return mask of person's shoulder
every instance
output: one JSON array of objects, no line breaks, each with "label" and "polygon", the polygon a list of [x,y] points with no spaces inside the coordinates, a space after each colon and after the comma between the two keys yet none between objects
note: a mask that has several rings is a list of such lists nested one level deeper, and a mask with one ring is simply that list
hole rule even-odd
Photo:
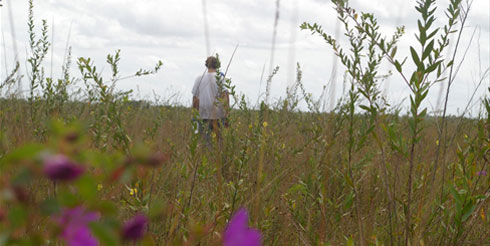
[{"label": "person's shoulder", "polygon": [[201,81],[204,77],[203,75],[200,75],[195,78],[195,83],[197,83]]},{"label": "person's shoulder", "polygon": [[208,80],[212,80],[216,78],[216,73],[214,72],[210,73],[206,73],[203,77],[203,79]]}]

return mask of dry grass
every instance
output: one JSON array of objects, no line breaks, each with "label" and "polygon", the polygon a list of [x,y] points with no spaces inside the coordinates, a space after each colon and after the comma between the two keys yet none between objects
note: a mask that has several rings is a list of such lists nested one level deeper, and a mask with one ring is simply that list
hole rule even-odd
[{"label": "dry grass", "polygon": [[[389,138],[380,130],[381,141],[384,147],[388,180],[382,172],[383,159],[371,136],[352,155],[352,180],[349,175],[346,124],[335,125],[343,117],[340,113],[322,114],[279,111],[267,111],[268,120],[261,120],[265,112],[247,110],[232,112],[231,127],[222,130],[222,142],[210,148],[198,138],[193,138],[190,121],[191,111],[187,108],[164,106],[150,106],[144,103],[127,104],[123,117],[124,126],[134,145],[140,141],[153,150],[170,154],[170,161],[152,173],[147,173],[138,182],[138,197],[142,199],[152,191],[151,200],[138,204],[135,209],[147,210],[152,206],[161,206],[164,212],[160,221],[151,223],[151,231],[158,245],[187,237],[198,224],[209,227],[201,245],[215,242],[232,212],[240,207],[247,207],[251,212],[252,224],[262,230],[265,245],[343,245],[349,237],[357,241],[359,233],[355,210],[358,205],[365,244],[389,243],[391,234],[398,245],[403,235],[403,205],[406,198],[407,160],[391,148]],[[413,221],[414,244],[432,245],[450,241],[453,235],[454,201],[447,188],[440,202],[441,170],[436,174],[436,182],[430,180],[437,136],[436,118],[427,117],[424,123],[425,131],[417,147],[413,201]],[[486,147],[470,143],[477,140],[483,120],[464,118],[454,141],[449,145],[445,161],[447,172],[444,182],[450,184],[458,182],[460,165],[466,165],[468,178],[473,182],[478,178],[476,171],[486,165],[483,159],[476,158],[470,163],[462,163],[457,154],[469,146],[475,150]],[[40,141],[30,129],[34,128],[25,117],[29,113],[22,101],[2,101],[1,113],[2,131],[7,142],[6,151],[30,141]],[[484,245],[489,242],[488,218],[483,218],[481,213],[488,214],[488,195],[478,203],[482,211],[475,211],[463,225],[468,235],[459,245]],[[136,197],[123,188],[109,188],[99,199],[109,199],[128,207],[126,201],[135,202]],[[75,118],[88,124],[96,119],[90,118],[90,107],[80,110],[82,103],[71,103],[63,115],[65,119]],[[488,176],[481,176],[479,181],[470,185],[472,194],[486,194],[489,184]],[[406,117],[394,115],[383,115],[384,123],[395,125],[400,129],[406,129]],[[393,233],[389,233],[388,197],[386,186],[394,196]],[[459,121],[449,119],[449,132],[456,128]],[[190,150],[193,141],[198,141],[194,156]],[[196,171],[195,187],[189,203],[190,192]],[[355,185],[359,198],[357,204],[352,192]],[[41,197],[50,189],[34,191]],[[355,115],[360,125],[365,116]],[[401,136],[408,136],[408,132],[401,130]],[[258,173],[261,161],[263,165],[262,173]],[[122,210],[131,215],[133,209]],[[94,147],[89,139],[87,148]],[[12,111],[12,102],[18,106]],[[87,137],[91,139],[89,128]]]}]

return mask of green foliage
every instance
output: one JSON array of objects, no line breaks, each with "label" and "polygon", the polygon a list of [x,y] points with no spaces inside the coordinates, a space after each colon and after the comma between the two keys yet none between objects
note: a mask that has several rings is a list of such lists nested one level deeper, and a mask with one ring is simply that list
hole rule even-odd
[{"label": "green foliage", "polygon": [[[222,232],[234,212],[241,207],[249,208],[252,225],[261,229],[265,245],[444,245],[486,244],[488,240],[488,216],[489,188],[488,162],[490,150],[489,126],[490,102],[488,95],[482,101],[486,114],[477,119],[447,118],[446,124],[440,124],[441,118],[429,116],[424,104],[431,86],[445,79],[441,75],[455,63],[454,58],[442,57],[461,13],[465,14],[458,0],[452,0],[446,12],[448,18],[445,26],[436,28],[434,0],[417,1],[417,42],[405,52],[411,57],[399,58],[398,42],[405,31],[401,26],[389,38],[383,35],[373,14],[356,12],[346,1],[333,1],[348,41],[342,45],[319,25],[304,23],[301,27],[321,36],[339,58],[346,71],[345,81],[349,87],[332,112],[326,114],[320,110],[321,101],[314,98],[303,85],[301,67],[297,63],[296,82],[288,91],[287,97],[272,106],[265,100],[255,111],[226,75],[217,77],[220,92],[228,91],[232,99],[226,110],[230,127],[222,127],[211,142],[206,142],[198,132],[197,111],[177,106],[131,100],[132,91],[117,91],[117,83],[122,80],[157,73],[164,63],[159,62],[150,70],[140,69],[126,77],[121,76],[119,65],[121,61],[120,49],[106,57],[111,72],[104,74],[90,58],[77,58],[81,78],[70,76],[71,56],[70,48],[62,68],[63,74],[61,79],[45,78],[43,60],[49,47],[46,21],[42,26],[40,38],[36,38],[32,0],[28,22],[31,47],[28,78],[32,86],[27,100],[13,96],[0,100],[0,245],[59,245],[63,242],[57,217],[69,208],[82,207],[101,215],[88,226],[101,245],[131,245],[121,238],[122,223],[135,214],[143,211],[150,219],[146,235],[139,243],[143,245],[218,245],[222,240]],[[382,60],[390,62],[411,91],[409,115],[403,116],[382,97],[379,85],[391,72],[382,70]],[[61,154],[84,169],[83,175],[70,182],[51,182],[44,169],[46,157]],[[7,94],[20,77],[17,67],[0,86]],[[442,167],[438,167],[433,156],[439,156],[438,148],[446,149],[441,156]],[[70,86],[80,81],[84,86],[73,94]],[[301,112],[297,107],[304,100],[310,112]],[[443,131],[453,131],[454,137],[440,138]],[[268,85],[279,70],[277,66],[267,80]],[[409,71],[406,60],[414,65],[414,71]]]},{"label": "green foliage", "polygon": [[[404,27],[399,27],[391,39],[383,38],[378,29],[377,21],[372,14],[364,13],[357,13],[354,9],[350,8],[347,1],[334,1],[339,19],[343,24],[350,48],[348,52],[331,36],[324,31],[320,25],[316,24],[303,23],[300,28],[309,30],[314,34],[318,34],[332,47],[334,52],[340,59],[350,77],[352,83],[347,102],[347,117],[349,124],[348,133],[350,137],[347,143],[350,175],[346,176],[348,183],[352,183],[353,177],[350,162],[352,150],[360,151],[354,147],[355,140],[359,140],[359,146],[364,146],[366,134],[372,134],[373,138],[379,145],[382,160],[383,180],[388,200],[390,239],[390,243],[395,244],[394,231],[397,227],[396,200],[396,195],[391,192],[396,189],[396,182],[391,181],[387,167],[385,150],[379,139],[381,134],[376,128],[380,127],[386,134],[390,143],[391,149],[397,152],[408,161],[406,195],[402,202],[404,217],[405,231],[404,245],[413,244],[415,239],[414,232],[416,225],[413,221],[412,206],[414,194],[414,184],[419,183],[421,178],[414,177],[415,170],[420,168],[420,161],[417,157],[417,147],[422,139],[422,134],[425,128],[424,119],[427,119],[427,108],[422,107],[431,86],[436,83],[445,80],[441,76],[446,69],[452,66],[454,59],[444,58],[441,54],[449,44],[449,35],[456,32],[454,28],[462,10],[461,1],[457,0],[451,0],[446,13],[448,23],[443,27],[433,27],[435,19],[435,0],[422,0],[417,2],[416,10],[421,16],[418,22],[418,33],[416,37],[421,49],[412,46],[409,48],[411,59],[416,68],[409,77],[405,76],[403,67],[407,59],[400,61],[395,58],[397,51],[396,43],[404,32]],[[378,84],[375,78],[379,71],[378,66],[383,58],[387,59],[396,69],[412,92],[410,96],[410,115],[407,119],[410,136],[407,142],[403,136],[402,131],[395,122],[386,122],[384,114],[386,105],[380,102]],[[354,127],[355,123],[353,113],[357,107],[363,110],[370,116],[367,127],[358,126]],[[462,218],[467,218],[473,211],[473,206],[462,204],[455,206],[459,213],[456,228],[461,228]],[[359,240],[363,242],[362,222],[358,222]],[[439,151],[439,137],[437,141],[435,170],[436,174]],[[368,104],[359,104],[358,96],[362,95]],[[361,135],[354,137],[354,129],[361,129]],[[395,167],[394,180],[399,179],[398,168]],[[444,180],[441,185],[441,197],[444,193]],[[441,28],[443,32],[440,37],[435,37]],[[368,129],[364,133],[362,129]]]}]

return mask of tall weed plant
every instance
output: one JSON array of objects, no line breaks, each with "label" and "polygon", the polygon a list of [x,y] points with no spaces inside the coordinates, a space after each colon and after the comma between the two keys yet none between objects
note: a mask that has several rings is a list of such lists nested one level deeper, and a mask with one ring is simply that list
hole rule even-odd
[{"label": "tall weed plant", "polygon": [[[158,73],[164,64],[160,61],[150,70],[141,69],[125,77],[120,70],[121,50],[108,55],[105,62],[111,67],[110,75],[103,74],[92,59],[83,56],[75,60],[80,76],[71,75],[71,49],[67,49],[62,78],[46,77],[45,59],[50,47],[47,22],[43,21],[38,35],[32,0],[30,0],[28,25],[29,41],[28,69],[25,75],[20,75],[18,62],[0,86],[0,245],[58,245],[69,242],[63,218],[71,218],[76,213],[86,214],[87,219],[81,226],[101,245],[215,245],[226,242],[223,232],[235,213],[245,207],[250,213],[250,226],[260,229],[263,245],[485,245],[489,243],[490,151],[490,91],[481,101],[483,111],[478,118],[452,117],[446,116],[449,91],[455,80],[454,64],[459,62],[456,51],[449,57],[443,56],[451,43],[457,48],[471,4],[460,0],[451,0],[443,15],[436,11],[434,0],[418,0],[415,7],[418,14],[416,42],[407,49],[408,57],[400,57],[399,40],[406,34],[403,25],[386,38],[373,14],[360,12],[350,7],[347,1],[332,0],[347,41],[345,45],[334,38],[317,23],[304,23],[300,27],[324,39],[345,68],[345,93],[331,112],[321,112],[321,102],[308,93],[303,83],[301,65],[297,64],[295,82],[284,99],[252,105],[237,91],[227,71],[234,55],[217,79],[221,92],[227,91],[231,98],[227,112],[229,127],[224,127],[208,142],[196,131],[198,112],[181,106],[132,100],[132,91],[117,90],[118,81]],[[380,84],[390,73],[380,69],[386,61],[410,90],[408,115],[404,115],[382,96]],[[443,81],[448,83],[442,115],[429,116],[424,103],[432,86]],[[25,78],[29,83],[28,95],[23,95],[15,88]],[[269,85],[280,69],[272,67],[266,81]],[[63,175],[53,171],[53,164],[65,166]],[[141,233],[127,234],[127,228],[137,225]],[[441,14],[446,24],[437,27],[435,20]],[[306,103],[308,111],[298,110],[301,101]]]}]

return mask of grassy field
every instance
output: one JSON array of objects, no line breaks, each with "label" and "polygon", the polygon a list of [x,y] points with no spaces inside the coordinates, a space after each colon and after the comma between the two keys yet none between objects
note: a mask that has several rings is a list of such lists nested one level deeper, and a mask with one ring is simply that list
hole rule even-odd
[{"label": "grassy field", "polygon": [[[230,79],[219,82],[231,92],[233,104],[228,116],[230,124],[208,144],[194,130],[197,113],[186,107],[131,100],[132,91],[118,91],[114,86],[120,77],[118,69],[119,51],[106,57],[111,69],[111,77],[102,76],[89,58],[78,58],[77,63],[81,76],[77,80],[70,75],[71,57],[64,63],[64,78],[56,79],[44,77],[42,62],[49,48],[47,32],[42,32],[38,39],[31,35],[31,50],[26,77],[30,84],[29,95],[20,96],[15,89],[19,80],[18,67],[0,86],[0,204],[0,245],[60,245],[66,238],[57,216],[68,208],[80,207],[97,212],[99,219],[90,222],[90,230],[102,245],[220,245],[227,224],[237,210],[244,207],[249,213],[250,226],[262,232],[262,245],[490,245],[490,162],[490,97],[481,98],[482,113],[472,118],[441,115],[431,116],[422,105],[432,84],[443,76],[440,71],[450,70],[450,83],[454,60],[440,57],[457,22],[461,1],[453,0],[448,8],[448,23],[441,37],[430,35],[431,1],[419,1],[422,23],[419,54],[413,49],[411,60],[417,68],[412,71],[395,58],[397,41],[404,31],[401,27],[391,38],[381,38],[377,31],[376,19],[370,14],[359,14],[347,6],[335,1],[339,17],[344,22],[351,49],[344,51],[319,25],[305,23],[301,27],[321,36],[340,58],[346,70],[346,80],[351,86],[331,113],[320,112],[314,99],[303,89],[299,63],[296,85],[286,98],[268,106],[264,103],[252,108],[235,90]],[[412,92],[408,111],[392,108],[381,96],[377,69],[382,59],[387,59],[401,75],[407,74],[407,87]],[[74,178],[55,178],[45,169],[52,155],[61,155],[83,167],[83,174]],[[150,221],[140,242],[126,240],[123,222],[138,214],[144,214]],[[134,74],[134,78],[158,72],[163,64],[158,62],[153,70],[140,70]],[[297,108],[299,101],[305,101],[310,110],[304,113]],[[30,22],[30,33],[34,33],[34,18]],[[69,88],[75,84],[80,86],[79,92]]]},{"label": "grassy field", "polygon": [[[232,111],[230,118],[231,126],[222,130],[222,141],[210,147],[192,131],[190,108],[156,106],[134,102],[120,105],[121,126],[129,139],[133,155],[147,151],[168,155],[168,160],[156,169],[137,174],[120,185],[106,185],[97,194],[97,199],[111,201],[121,207],[118,216],[125,218],[137,212],[157,209],[160,213],[150,225],[150,232],[157,245],[188,237],[200,225],[206,233],[201,242],[206,245],[219,240],[219,235],[233,211],[241,207],[247,208],[251,215],[251,224],[262,231],[265,245],[342,245],[349,240],[364,240],[365,244],[388,244],[392,239],[396,245],[403,237],[407,198],[408,160],[395,148],[409,137],[407,130],[407,117],[392,114],[380,115],[375,137],[365,134],[368,117],[356,114],[352,120],[344,113],[303,113],[284,110],[266,111],[240,110]],[[424,121],[424,133],[416,147],[418,153],[415,162],[413,189],[412,234],[416,244],[435,245],[453,242],[457,245],[484,245],[489,243],[488,196],[489,178],[481,173],[489,168],[482,156],[488,148],[488,127],[483,119],[452,118],[448,120],[449,140],[440,166],[434,175],[434,160],[437,147],[437,118],[427,117]],[[47,118],[31,124],[29,117],[30,111],[26,101],[2,100],[0,120],[4,139],[3,152],[7,153],[27,142],[50,142],[49,135],[36,135],[33,129],[41,129]],[[124,147],[124,141],[119,139],[120,129],[108,122],[102,137],[90,127],[86,128],[81,145],[86,150],[105,148],[104,153],[114,153]],[[102,106],[80,103],[69,103],[56,114],[67,122],[76,119],[85,126],[92,126],[100,120],[93,115]],[[48,183],[40,181],[41,186],[29,187],[29,196],[41,200],[54,192]],[[458,211],[456,193],[466,201],[462,211]],[[387,127],[399,130],[399,135],[392,139],[388,135]],[[63,146],[54,145],[54,149],[66,153]],[[456,228],[458,216],[462,216],[466,217]],[[103,163],[99,162],[92,170],[96,172]],[[113,162],[118,162],[116,157],[106,157]],[[35,231],[42,232],[44,228],[38,227]],[[469,215],[466,206],[472,206]],[[88,154],[71,154],[76,156]]]}]

